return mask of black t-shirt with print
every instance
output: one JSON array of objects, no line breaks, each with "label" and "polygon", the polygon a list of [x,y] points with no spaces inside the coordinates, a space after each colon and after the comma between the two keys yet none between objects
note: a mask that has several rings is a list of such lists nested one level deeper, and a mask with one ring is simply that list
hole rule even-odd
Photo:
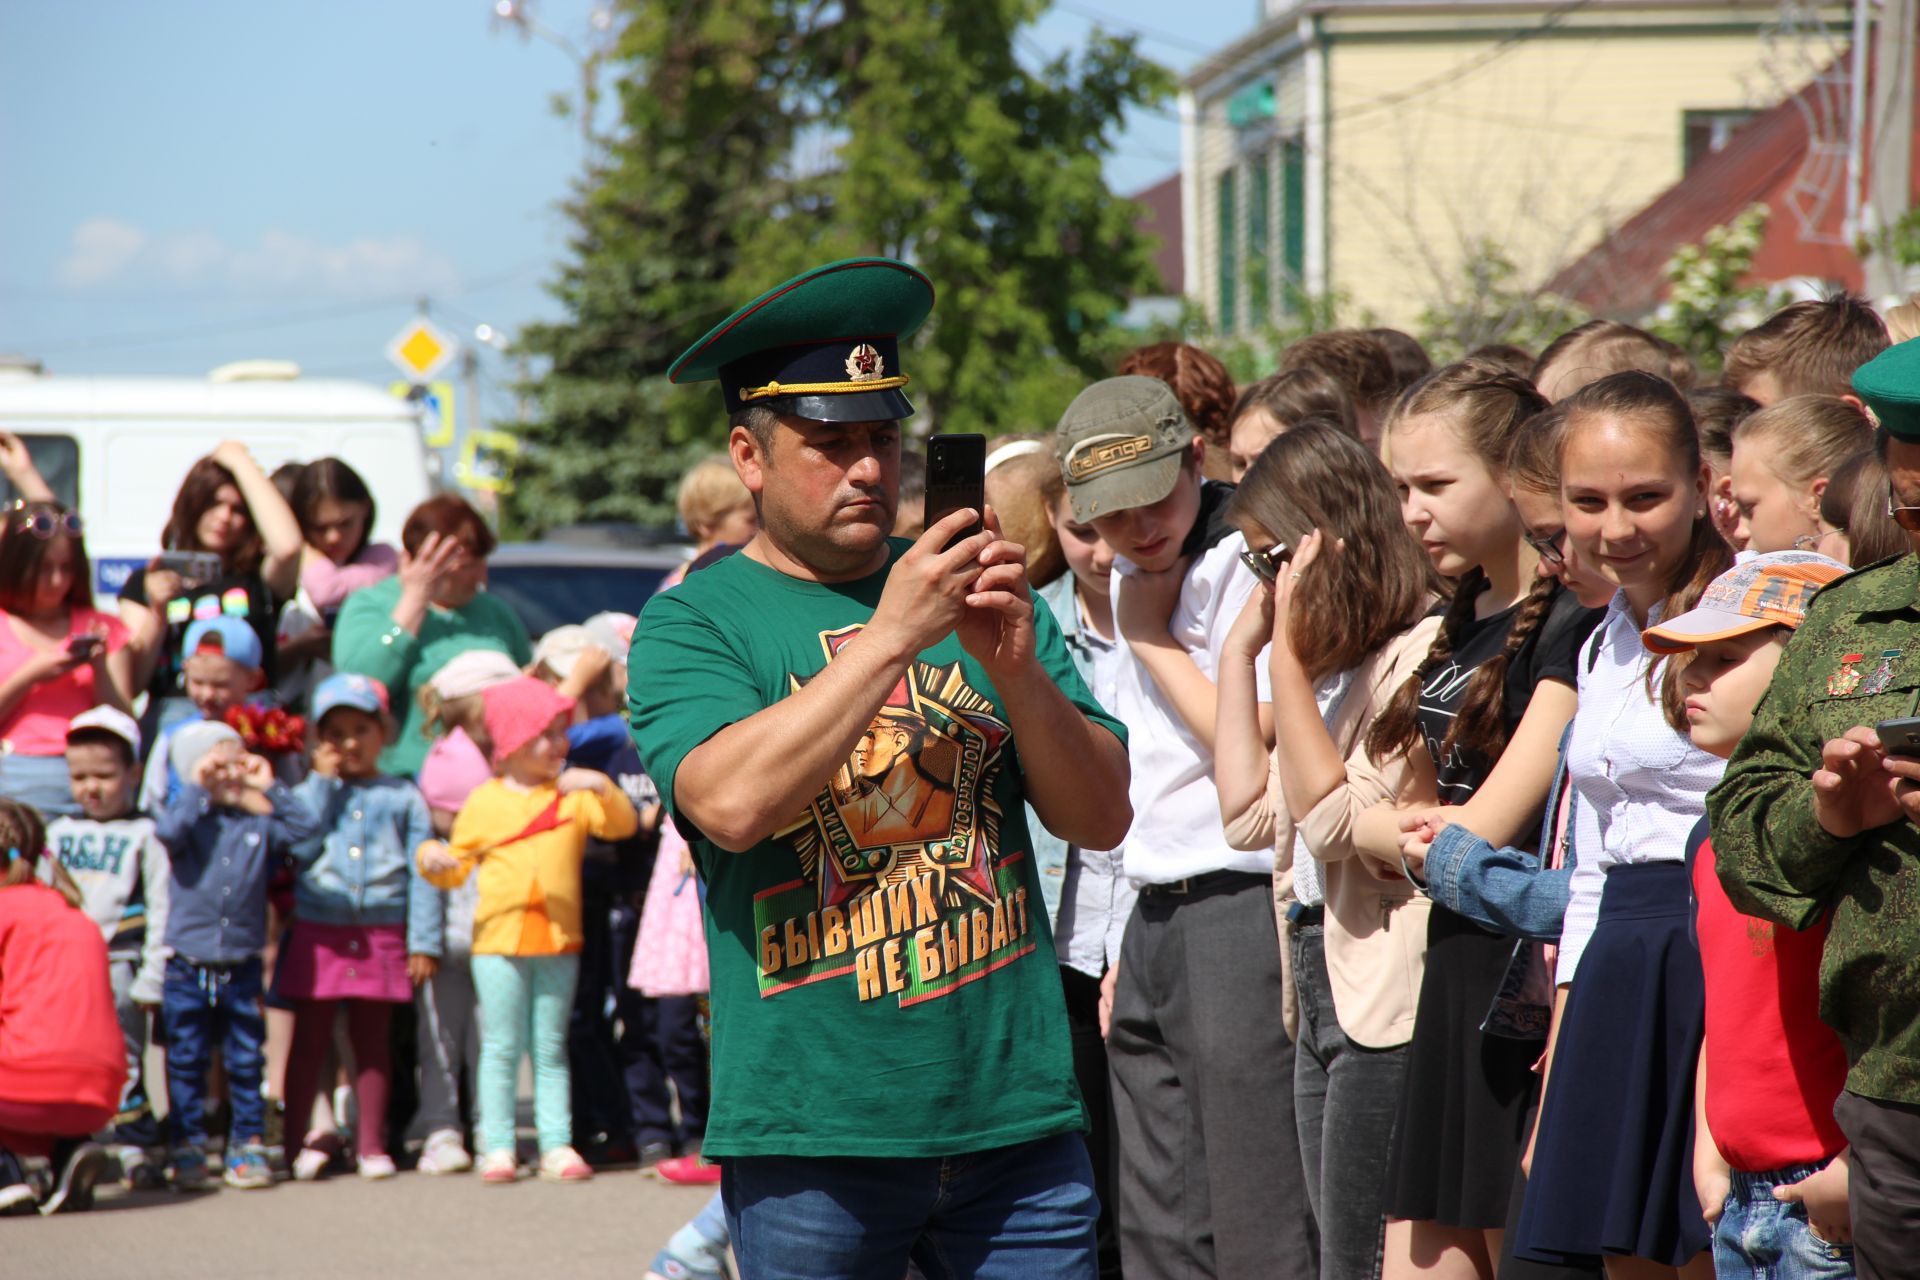
[{"label": "black t-shirt with print", "polygon": [[[154,700],[182,695],[182,650],[186,632],[195,620],[224,615],[244,618],[260,639],[267,682],[274,680],[277,606],[264,580],[257,574],[225,575],[184,591],[166,605],[167,631],[165,649],[147,689]],[[143,606],[149,605],[144,572],[132,573],[119,597]]]},{"label": "black t-shirt with print", "polygon": [[[1417,722],[1436,767],[1440,803],[1451,805],[1464,804],[1491,773],[1494,761],[1480,752],[1454,747],[1442,758],[1442,746],[1475,671],[1502,651],[1520,606],[1514,606],[1490,616],[1469,620],[1457,636],[1450,659],[1429,673],[1418,701]],[[1578,651],[1606,611],[1583,608],[1570,592],[1557,587],[1547,618],[1516,654],[1506,673],[1505,728],[1510,735],[1520,723],[1534,688],[1543,680],[1554,679],[1575,685]]]}]

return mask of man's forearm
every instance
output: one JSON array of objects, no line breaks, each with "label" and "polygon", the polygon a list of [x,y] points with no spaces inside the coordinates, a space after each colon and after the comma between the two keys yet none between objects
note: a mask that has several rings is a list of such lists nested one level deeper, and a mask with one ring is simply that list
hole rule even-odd
[{"label": "man's forearm", "polygon": [[870,632],[864,632],[841,649],[820,673],[792,695],[722,730],[683,758],[674,778],[675,807],[720,848],[742,853],[768,838],[804,809],[848,759],[914,655],[893,652]]},{"label": "man's forearm", "polygon": [[1018,749],[1029,801],[1051,834],[1072,844],[1092,849],[1117,849],[1132,821],[1128,794],[1130,771],[1125,747],[1115,735],[1087,718],[1065,695],[1037,661],[1017,677],[996,682]]}]

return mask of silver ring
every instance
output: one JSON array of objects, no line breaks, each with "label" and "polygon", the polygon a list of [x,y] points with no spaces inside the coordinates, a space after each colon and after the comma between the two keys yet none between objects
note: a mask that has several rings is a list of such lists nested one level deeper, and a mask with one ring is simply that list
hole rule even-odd
[{"label": "silver ring", "polygon": [[1289,574],[1290,581],[1296,582],[1300,580],[1302,575],[1297,571],[1291,571]]}]

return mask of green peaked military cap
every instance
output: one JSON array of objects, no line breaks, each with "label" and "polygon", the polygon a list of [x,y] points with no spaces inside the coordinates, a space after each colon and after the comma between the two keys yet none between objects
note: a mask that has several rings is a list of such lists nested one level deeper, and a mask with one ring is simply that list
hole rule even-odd
[{"label": "green peaked military cap", "polygon": [[900,342],[918,329],[934,306],[934,289],[927,277],[909,264],[888,258],[856,258],[822,265],[779,285],[734,312],[678,357],[667,373],[674,384],[719,380],[729,415],[756,404],[777,412],[822,421],[890,421],[910,416],[915,410],[901,390],[910,380],[900,363]]},{"label": "green peaked military cap", "polygon": [[1894,438],[1911,443],[1920,442],[1920,340],[1911,340],[1890,347],[1856,370],[1851,385],[1878,423]]}]

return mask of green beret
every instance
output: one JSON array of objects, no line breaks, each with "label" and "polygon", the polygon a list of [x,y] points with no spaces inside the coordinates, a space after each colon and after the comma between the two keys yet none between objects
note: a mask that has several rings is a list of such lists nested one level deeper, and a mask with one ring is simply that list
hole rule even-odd
[{"label": "green beret", "polygon": [[1878,424],[1894,438],[1908,443],[1920,443],[1920,340],[1910,340],[1887,349],[1855,371],[1851,385]]},{"label": "green beret", "polygon": [[894,421],[915,412],[901,390],[910,380],[900,363],[900,342],[918,329],[932,309],[935,291],[926,276],[906,263],[886,258],[860,258],[825,264],[787,281],[740,308],[680,355],[667,372],[672,383],[719,380],[728,414],[759,404],[776,412],[822,421]]}]

